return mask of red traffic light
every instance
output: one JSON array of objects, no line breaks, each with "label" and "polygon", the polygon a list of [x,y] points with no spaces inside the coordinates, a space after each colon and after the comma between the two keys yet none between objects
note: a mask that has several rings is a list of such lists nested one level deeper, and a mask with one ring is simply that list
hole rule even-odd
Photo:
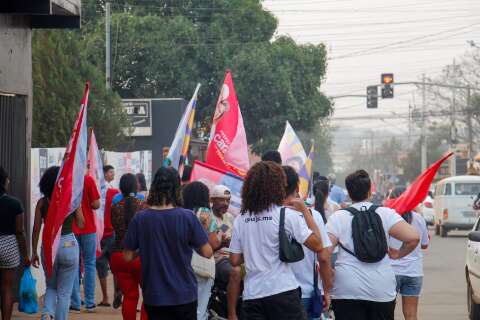
[{"label": "red traffic light", "polygon": [[388,73],[384,74],[381,74],[381,83],[387,85],[393,84],[394,80],[394,76],[393,73]]}]

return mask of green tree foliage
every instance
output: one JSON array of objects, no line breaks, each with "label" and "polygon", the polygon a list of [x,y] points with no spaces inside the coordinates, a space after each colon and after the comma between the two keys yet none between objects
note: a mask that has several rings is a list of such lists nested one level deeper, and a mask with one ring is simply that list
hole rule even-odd
[{"label": "green tree foliage", "polygon": [[74,122],[78,113],[86,80],[91,81],[88,115],[88,126],[93,127],[100,146],[107,148],[113,148],[124,139],[122,128],[127,126],[127,120],[122,111],[121,102],[118,95],[105,89],[104,75],[99,68],[87,60],[83,51],[81,38],[78,32],[66,31],[48,31],[42,30],[34,32],[32,39],[33,97],[33,123],[32,146],[37,147],[61,147],[66,145],[70,136]]},{"label": "green tree foliage", "polygon": [[[248,141],[258,152],[278,146],[287,119],[299,130],[313,132],[320,118],[331,114],[330,101],[318,91],[326,69],[326,52],[322,45],[298,45],[289,37],[274,38],[278,20],[271,14],[264,10],[259,0],[198,0],[194,1],[140,0],[119,0],[112,4],[112,54],[113,88],[124,98],[167,97],[190,97],[197,82],[203,84],[200,91],[198,120],[205,126],[209,126],[221,83],[227,68],[232,69],[235,85],[247,132]],[[85,13],[88,36],[86,46],[88,60],[99,66],[103,63],[104,31],[103,0],[84,0]]]}]

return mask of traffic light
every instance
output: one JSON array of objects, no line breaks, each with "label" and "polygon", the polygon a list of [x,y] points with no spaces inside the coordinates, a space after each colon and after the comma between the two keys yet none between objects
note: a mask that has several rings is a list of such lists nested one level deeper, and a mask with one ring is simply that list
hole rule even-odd
[{"label": "traffic light", "polygon": [[378,93],[377,86],[368,86],[367,89],[367,108],[378,108]]},{"label": "traffic light", "polygon": [[383,86],[381,90],[381,94],[382,98],[393,98],[394,96],[394,90],[393,85],[394,81],[394,77],[392,73],[387,73],[389,74],[382,74],[381,77],[381,82]]}]

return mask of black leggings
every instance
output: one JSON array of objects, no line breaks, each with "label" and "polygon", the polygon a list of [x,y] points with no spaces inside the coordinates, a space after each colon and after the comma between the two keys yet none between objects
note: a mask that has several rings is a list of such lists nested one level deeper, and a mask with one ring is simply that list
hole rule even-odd
[{"label": "black leggings", "polygon": [[178,319],[187,320],[197,320],[197,301],[193,301],[195,302],[180,305],[164,306],[158,306],[144,305],[149,320],[180,320]]}]

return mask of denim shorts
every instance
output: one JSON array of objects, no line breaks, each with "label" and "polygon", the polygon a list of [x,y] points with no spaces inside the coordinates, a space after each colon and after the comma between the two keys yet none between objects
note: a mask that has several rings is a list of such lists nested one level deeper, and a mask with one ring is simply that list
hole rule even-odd
[{"label": "denim shorts", "polygon": [[396,275],[396,279],[397,285],[396,289],[397,293],[400,293],[400,295],[405,296],[417,297],[420,296],[421,290],[422,288],[423,278],[422,276],[416,277],[412,277],[400,275]]}]

